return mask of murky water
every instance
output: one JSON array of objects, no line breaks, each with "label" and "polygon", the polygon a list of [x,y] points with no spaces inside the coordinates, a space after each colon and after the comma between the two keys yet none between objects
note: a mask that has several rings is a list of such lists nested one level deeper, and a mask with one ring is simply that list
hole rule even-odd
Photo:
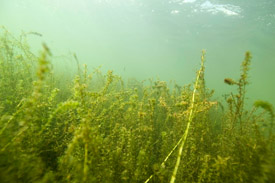
[{"label": "murky water", "polygon": [[[0,23],[13,33],[18,34],[22,31],[27,32],[34,31],[43,35],[42,37],[36,36],[29,36],[30,41],[34,48],[40,49],[41,42],[46,42],[56,56],[65,55],[69,52],[75,52],[78,56],[81,63],[87,63],[90,68],[103,65],[103,70],[112,69],[117,73],[126,77],[135,77],[139,79],[158,77],[162,80],[175,80],[181,84],[187,84],[194,80],[195,72],[199,65],[201,49],[206,49],[207,53],[206,72],[206,81],[209,88],[215,88],[218,99],[227,91],[231,91],[231,87],[224,84],[222,80],[226,77],[238,78],[240,64],[243,59],[245,51],[250,50],[253,56],[250,78],[251,83],[248,94],[251,101],[258,99],[267,100],[275,105],[275,51],[275,0],[269,0],[172,0],[70,0],[2,0],[0,4]],[[69,68],[74,67],[75,63],[66,60],[59,63]]]}]

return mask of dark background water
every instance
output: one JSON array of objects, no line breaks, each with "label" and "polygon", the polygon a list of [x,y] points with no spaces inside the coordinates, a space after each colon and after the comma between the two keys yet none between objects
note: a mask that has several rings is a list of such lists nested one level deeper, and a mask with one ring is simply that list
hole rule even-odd
[{"label": "dark background water", "polygon": [[22,32],[40,32],[42,37],[29,34],[29,40],[35,52],[41,48],[41,42],[47,43],[56,57],[55,64],[61,68],[67,68],[59,72],[65,72],[76,67],[75,62],[58,58],[69,53],[75,52],[81,63],[87,63],[90,69],[101,65],[103,70],[113,69],[116,73],[126,77],[134,77],[140,79],[158,77],[162,80],[175,80],[181,84],[187,84],[194,80],[196,70],[199,66],[201,50],[205,48],[207,52],[206,61],[206,79],[208,87],[215,89],[217,98],[222,98],[222,94],[231,91],[232,87],[225,85],[222,80],[226,77],[231,77],[237,79],[240,72],[240,65],[246,50],[251,51],[253,57],[248,96],[251,102],[257,99],[267,100],[275,104],[275,6],[275,0],[208,0],[120,0],[25,0],[0,0],[0,23],[13,33],[18,35]]}]

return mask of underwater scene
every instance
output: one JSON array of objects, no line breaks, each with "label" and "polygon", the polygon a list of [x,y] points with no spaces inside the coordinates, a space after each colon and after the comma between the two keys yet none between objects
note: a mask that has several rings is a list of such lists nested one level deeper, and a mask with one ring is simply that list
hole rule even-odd
[{"label": "underwater scene", "polygon": [[275,81],[275,0],[99,0],[0,0],[0,183],[275,183]]}]

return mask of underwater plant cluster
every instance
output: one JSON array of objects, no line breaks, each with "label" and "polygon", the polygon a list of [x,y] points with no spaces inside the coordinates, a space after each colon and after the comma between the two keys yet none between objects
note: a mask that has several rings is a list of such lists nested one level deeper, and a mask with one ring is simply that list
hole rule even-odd
[{"label": "underwater plant cluster", "polygon": [[73,81],[68,82],[62,74],[54,71],[51,62],[52,54],[49,48],[44,44],[40,54],[36,55],[31,52],[24,34],[17,39],[5,29],[1,29],[0,38],[0,183],[20,182],[25,183],[39,182],[76,183],[82,182],[121,183],[161,182],[226,183],[262,183],[275,182],[275,156],[274,113],[272,105],[264,101],[256,101],[249,111],[245,105],[245,97],[251,58],[251,54],[247,52],[241,66],[240,78],[236,80],[225,78],[225,84],[232,85],[233,92],[227,95],[224,101],[212,101],[213,91],[206,88],[204,77],[204,70],[205,53],[201,56],[201,67],[196,74],[195,83],[185,86],[180,86],[176,84],[171,89],[166,82],[157,80],[149,80],[149,84],[133,79],[126,81],[111,71],[103,75],[99,69],[89,72],[85,64],[83,69],[79,66]]}]

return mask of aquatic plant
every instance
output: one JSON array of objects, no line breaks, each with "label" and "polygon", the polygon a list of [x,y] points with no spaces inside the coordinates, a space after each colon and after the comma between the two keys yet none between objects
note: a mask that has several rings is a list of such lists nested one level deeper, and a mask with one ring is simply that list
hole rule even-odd
[{"label": "aquatic plant", "polygon": [[[66,83],[63,76],[54,70],[51,62],[53,55],[46,44],[42,45],[42,50],[38,56],[31,52],[27,43],[27,33],[18,38],[11,35],[6,29],[2,28],[0,37],[0,182],[106,182],[130,183],[141,182],[230,182],[274,182],[275,161],[273,123],[274,113],[272,105],[268,102],[256,101],[251,111],[244,105],[251,55],[247,53],[241,67],[241,74],[239,79],[235,80],[228,78],[224,82],[238,88],[237,93],[230,93],[226,99],[228,106],[219,111],[218,105],[219,101],[212,101],[213,91],[208,89],[204,77],[205,70],[204,65],[205,53],[202,54],[201,65],[193,85],[182,86],[176,85],[171,89],[165,81],[151,80],[147,83],[133,79],[126,80],[110,71],[104,74],[98,69],[89,72],[89,68],[85,65],[81,67],[75,54],[73,56],[78,66],[77,72],[70,84]],[[262,124],[269,124],[268,129]],[[268,137],[265,130],[269,130]],[[260,112],[259,108],[265,109]]]}]

